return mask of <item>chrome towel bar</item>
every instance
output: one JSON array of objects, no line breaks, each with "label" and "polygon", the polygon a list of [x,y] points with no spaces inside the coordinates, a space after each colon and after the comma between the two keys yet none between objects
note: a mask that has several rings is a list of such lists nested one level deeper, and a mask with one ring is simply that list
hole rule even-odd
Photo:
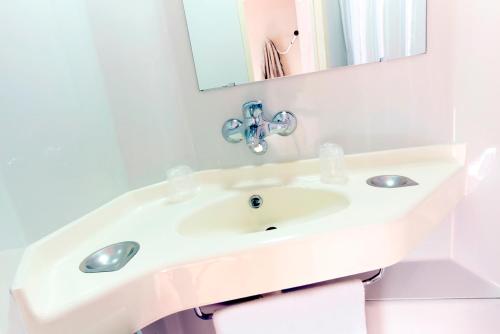
[{"label": "chrome towel bar", "polygon": [[[385,270],[385,268],[380,268],[377,273],[371,277],[364,280],[362,282],[365,286],[369,286],[379,281],[383,278]],[[201,308],[202,307],[196,307],[195,309],[194,307],[194,312],[199,319],[204,320],[211,320],[213,317],[213,313],[204,313]]]}]

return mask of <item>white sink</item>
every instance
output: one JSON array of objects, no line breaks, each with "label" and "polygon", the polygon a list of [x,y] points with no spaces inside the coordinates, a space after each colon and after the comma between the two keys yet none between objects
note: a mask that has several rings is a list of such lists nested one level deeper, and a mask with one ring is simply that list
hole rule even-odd
[{"label": "white sink", "polygon": [[[390,266],[401,260],[447,216],[464,194],[465,174],[464,170],[465,146],[447,145],[351,155],[345,158],[350,180],[344,186],[320,183],[318,160],[199,172],[196,176],[201,186],[200,194],[187,202],[173,204],[165,200],[169,184],[162,183],[128,193],[30,246],[26,250],[12,288],[12,294],[19,307],[29,334],[117,334],[132,333],[165,316],[190,308],[323,281]],[[79,270],[79,265],[87,256],[104,247],[126,241],[140,243],[140,251],[122,268],[115,272],[87,274]],[[373,187],[367,184],[367,179],[379,175],[402,175],[414,180],[418,185],[390,189]],[[250,208],[249,197],[258,194],[264,201],[259,209]],[[270,226],[278,229],[266,231]]]},{"label": "white sink", "polygon": [[[216,235],[224,235],[254,233],[262,232],[274,228],[283,228],[297,224],[312,224],[320,218],[331,215],[348,207],[350,202],[345,196],[337,192],[330,190],[280,186],[280,187],[259,188],[251,191],[242,191],[230,197],[204,207],[196,209],[193,213],[180,222],[178,230],[181,235],[206,238]],[[259,195],[264,202],[259,209],[252,208],[249,204],[249,198],[254,195]]]}]

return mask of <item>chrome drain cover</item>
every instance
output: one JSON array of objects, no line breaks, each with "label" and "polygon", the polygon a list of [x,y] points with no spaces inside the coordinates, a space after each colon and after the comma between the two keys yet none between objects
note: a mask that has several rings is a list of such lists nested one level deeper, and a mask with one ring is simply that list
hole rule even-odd
[{"label": "chrome drain cover", "polygon": [[255,209],[259,209],[263,204],[263,199],[261,196],[257,195],[254,195],[249,198],[249,204],[251,208]]}]

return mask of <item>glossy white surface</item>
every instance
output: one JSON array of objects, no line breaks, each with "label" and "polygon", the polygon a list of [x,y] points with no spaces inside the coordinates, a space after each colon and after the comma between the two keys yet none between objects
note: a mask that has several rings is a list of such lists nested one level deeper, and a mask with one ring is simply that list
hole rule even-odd
[{"label": "glossy white surface", "polygon": [[4,189],[9,197],[15,214],[9,219],[0,219],[0,236],[15,224],[29,244],[42,237],[122,193],[127,189],[126,177],[115,135],[113,121],[110,116],[107,94],[93,42],[92,28],[89,24],[84,1],[28,1],[1,1],[0,6],[0,42],[0,173],[4,176],[0,183],[0,194]]},{"label": "glossy white surface", "polygon": [[[180,0],[164,1],[73,0],[69,1],[28,0],[0,2],[0,17],[5,29],[1,29],[0,66],[3,74],[0,78],[0,104],[4,112],[0,113],[1,146],[0,163],[9,185],[3,188],[11,200],[11,209],[0,211],[0,239],[18,245],[24,242],[24,230],[28,231],[27,241],[31,242],[125,191],[125,177],[113,178],[124,169],[132,189],[163,180],[166,168],[183,162],[200,169],[314,157],[319,143],[329,140],[342,144],[349,153],[406,146],[464,141],[471,143],[471,161],[481,161],[480,157],[500,145],[495,126],[498,122],[497,93],[500,77],[497,43],[499,3],[491,1],[429,1],[429,53],[424,56],[383,64],[376,64],[208,93],[197,93],[194,72]],[[422,261],[438,259],[458,260],[483,276],[498,282],[498,209],[495,199],[498,191],[498,162],[495,158],[492,170],[456,214],[456,226],[451,218],[410,256]],[[238,116],[241,102],[261,97],[272,111],[287,108],[298,114],[301,125],[293,141],[274,138],[272,149],[266,157],[250,156],[245,148],[226,144],[219,136],[220,125],[228,118]],[[116,157],[117,145],[108,130],[114,124],[124,167]],[[404,279],[401,285],[415,292],[422,288]],[[72,202],[61,209],[60,198]],[[3,216],[15,217],[17,211],[23,222]]]},{"label": "glossy white surface", "polygon": [[452,259],[448,258],[447,259],[427,261],[405,261],[388,268],[384,274],[384,278],[379,283],[369,287],[366,294],[367,300],[404,300],[427,299],[465,299],[482,298],[487,299],[500,297],[500,288],[493,282],[472,272],[467,268]]},{"label": "glossy white surface", "polygon": [[[13,286],[13,293],[21,309],[30,334],[61,333],[121,333],[135,331],[160,318],[188,308],[322,281],[389,266],[401,260],[442,221],[463,195],[464,189],[463,165],[465,154],[465,146],[436,146],[348,156],[346,160],[349,171],[349,183],[343,186],[327,185],[319,182],[319,160],[302,161],[286,164],[202,172],[197,175],[202,188],[198,196],[187,202],[169,205],[165,199],[168,185],[160,184],[129,193],[28,248]],[[197,239],[193,248],[193,238],[180,235],[177,231],[180,223],[196,210],[253,190],[272,187],[301,188],[333,192],[349,200],[350,205],[340,211],[314,217],[308,223],[285,226],[274,231],[242,234],[220,233]],[[85,275],[78,270],[79,262],[90,253],[106,245],[122,240],[133,240],[141,243],[141,252],[121,271],[107,274]],[[381,174],[403,174],[419,182],[420,186],[396,189],[372,188],[365,183],[368,177]]]},{"label": "glossy white surface", "polygon": [[367,302],[367,311],[368,334],[423,334],[469,334],[473,333],[490,334],[496,334],[500,332],[500,300],[424,300],[422,301]]},{"label": "glossy white surface", "polygon": [[453,236],[454,240],[453,257],[459,262],[473,272],[496,284],[500,288],[500,207],[497,202],[500,188],[500,161],[498,157],[500,146],[500,133],[499,128],[500,120],[499,105],[500,67],[498,60],[500,56],[500,46],[492,41],[497,40],[500,33],[498,18],[500,14],[500,3],[495,1],[479,1],[471,2],[459,0],[457,4],[456,46],[454,51],[456,55],[454,67],[455,102],[455,126],[456,140],[470,143],[468,178],[468,190],[469,194],[464,202],[458,209],[455,216],[456,222]]},{"label": "glossy white surface", "polygon": [[[225,236],[230,237],[234,235],[260,232],[273,227],[280,228],[302,224],[307,224],[319,219],[330,217],[350,207],[350,199],[342,192],[332,191],[329,186],[317,187],[310,187],[311,183],[306,181],[268,187],[250,186],[248,190],[244,189],[232,196],[201,207],[190,212],[178,225],[178,231],[181,235],[206,238],[217,236]],[[256,194],[265,199],[261,208],[257,209],[250,207],[249,198]]]}]

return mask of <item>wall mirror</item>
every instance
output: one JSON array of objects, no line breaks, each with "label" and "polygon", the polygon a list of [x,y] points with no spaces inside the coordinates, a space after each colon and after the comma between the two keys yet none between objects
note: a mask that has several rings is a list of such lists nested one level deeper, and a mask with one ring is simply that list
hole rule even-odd
[{"label": "wall mirror", "polygon": [[339,67],[377,62],[426,53],[426,0],[183,0],[200,90],[228,87],[282,77],[308,73]]}]

